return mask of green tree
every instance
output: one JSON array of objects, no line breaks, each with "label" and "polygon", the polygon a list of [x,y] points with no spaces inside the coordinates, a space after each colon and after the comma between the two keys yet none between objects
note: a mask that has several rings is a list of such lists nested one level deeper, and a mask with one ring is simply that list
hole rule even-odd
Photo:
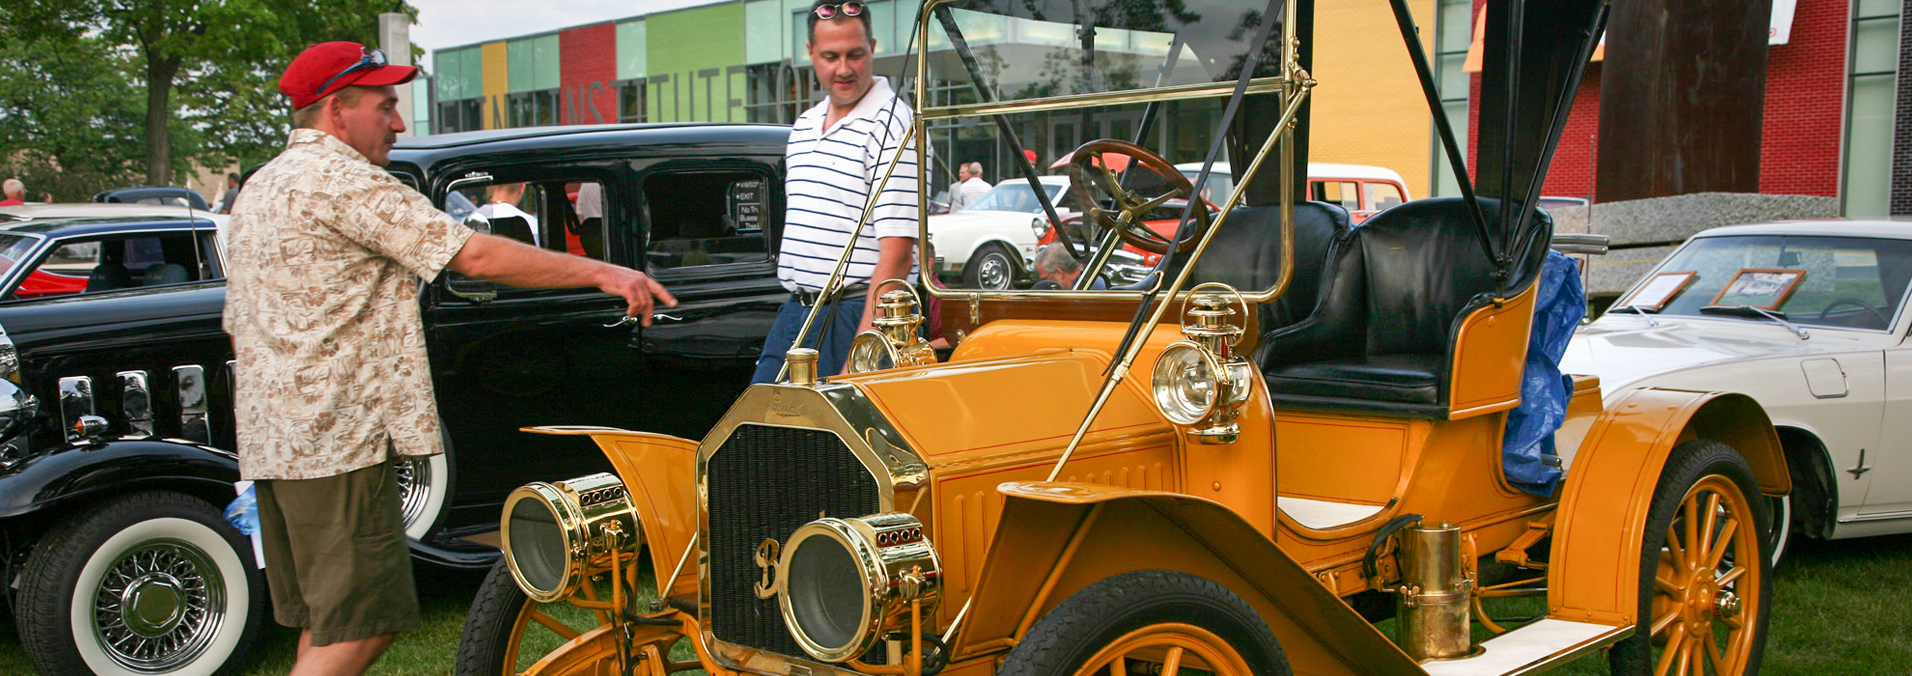
[{"label": "green tree", "polygon": [[124,73],[144,91],[143,121],[138,130],[144,142],[143,164],[148,184],[170,185],[174,171],[190,165],[221,166],[237,160],[252,160],[283,139],[288,110],[276,90],[276,78],[293,56],[310,44],[334,39],[376,44],[378,13],[388,11],[417,12],[401,0],[307,0],[295,3],[278,0],[10,0],[12,19],[23,33],[55,39],[96,41],[129,63]]},{"label": "green tree", "polygon": [[30,200],[48,192],[60,200],[84,199],[99,189],[138,182],[143,143],[139,131],[144,112],[140,92],[128,77],[129,59],[101,40],[81,35],[31,35],[0,21],[0,176],[16,176],[27,182]]}]

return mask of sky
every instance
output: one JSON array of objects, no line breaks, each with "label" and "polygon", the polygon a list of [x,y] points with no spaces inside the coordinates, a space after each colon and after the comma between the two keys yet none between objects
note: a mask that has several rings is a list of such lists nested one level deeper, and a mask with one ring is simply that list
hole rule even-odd
[{"label": "sky", "polygon": [[418,11],[418,20],[411,28],[411,40],[428,52],[424,65],[431,66],[429,52],[445,48],[525,35],[609,20],[714,3],[724,0],[566,0],[562,2],[530,3],[519,0],[408,0]]}]

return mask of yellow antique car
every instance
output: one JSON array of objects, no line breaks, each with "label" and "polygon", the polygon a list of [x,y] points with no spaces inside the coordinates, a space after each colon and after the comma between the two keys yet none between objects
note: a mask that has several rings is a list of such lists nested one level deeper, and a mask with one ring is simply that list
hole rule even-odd
[{"label": "yellow antique car", "polygon": [[[1538,315],[1556,321],[1557,298],[1541,293],[1552,223],[1531,204],[1607,9],[1601,0],[1488,3],[1475,167],[1456,173],[1464,196],[1408,201],[1353,227],[1339,205],[1297,200],[1307,161],[1308,104],[1336,94],[1307,71],[1317,9],[1308,1],[927,0],[905,51],[916,94],[911,139],[939,154],[995,152],[1041,195],[1024,147],[1066,152],[1082,220],[1047,217],[1072,259],[1054,291],[895,286],[885,295],[877,330],[858,338],[849,375],[816,374],[814,351],[791,350],[785,382],[751,387],[702,441],[605,428],[542,427],[533,432],[589,436],[616,472],[526,485],[506,503],[502,525],[504,557],[475,601],[459,656],[459,674],[761,674],[770,676],[988,674],[1525,674],[1604,654],[1616,674],[1756,674],[1770,605],[1767,499],[1790,491],[1784,458],[1764,412],[1747,396],[1644,388],[1602,402],[1596,378],[1541,374],[1558,410],[1541,441],[1511,452],[1508,421],[1543,398],[1522,395]],[[1431,106],[1440,104],[1406,1],[1394,1],[1395,23],[1352,31],[1370,49],[1404,52]],[[1219,203],[1185,199],[1205,188],[1173,167],[1190,160],[1233,167],[1235,190]],[[930,300],[954,349],[940,358],[918,335]],[[1440,142],[1453,167],[1467,167],[1467,156],[1435,107]],[[1152,270],[1133,269],[1125,244],[1167,254]],[[1172,237],[1146,226],[1169,204],[1183,205]]]}]

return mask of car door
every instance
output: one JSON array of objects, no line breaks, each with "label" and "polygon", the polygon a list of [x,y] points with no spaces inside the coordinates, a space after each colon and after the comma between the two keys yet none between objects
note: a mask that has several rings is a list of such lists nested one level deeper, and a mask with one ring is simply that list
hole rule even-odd
[{"label": "car door", "polygon": [[669,289],[679,303],[675,308],[660,309],[652,325],[637,332],[643,379],[642,429],[700,440],[748,385],[779,306],[790,296],[777,280],[775,253],[783,215],[781,155],[680,158],[641,164],[638,168],[636,210],[646,229],[632,232],[646,237],[631,244],[644,252],[646,270]]},{"label": "car door", "polygon": [[[643,429],[635,329],[622,323],[627,302],[594,288],[528,289],[476,280],[447,270],[426,290],[424,316],[437,400],[452,453],[454,506],[447,525],[496,524],[498,506],[509,491],[529,481],[561,479],[610,469],[602,454],[586,438],[525,433],[520,428],[545,425],[596,425]],[[539,156],[537,164],[473,161],[435,174],[434,201],[479,231],[492,231],[548,250],[631,265],[634,249],[603,246],[605,231],[635,230],[635,212],[625,206],[633,185],[624,164],[614,160],[566,161],[560,154]],[[579,199],[601,201],[581,209]],[[580,210],[595,216],[579,219]]]},{"label": "car door", "polygon": [[[1898,324],[1899,344],[1885,351],[1886,401],[1878,449],[1870,449],[1857,462],[1845,467],[1833,467],[1837,480],[1870,479],[1859,513],[1865,518],[1912,518],[1912,335],[1907,334],[1912,322],[1902,316]],[[1903,531],[1912,527],[1900,527],[1892,530]]]}]

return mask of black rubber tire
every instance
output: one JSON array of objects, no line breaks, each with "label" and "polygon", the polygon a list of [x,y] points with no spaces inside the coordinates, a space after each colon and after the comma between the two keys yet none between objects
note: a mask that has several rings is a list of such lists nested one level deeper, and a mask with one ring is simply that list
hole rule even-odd
[{"label": "black rubber tire", "polygon": [[[985,243],[974,252],[964,269],[964,280],[966,288],[973,289],[1004,290],[1013,288],[1017,279],[1022,275],[1018,257],[1005,246],[997,242]],[[1001,266],[1002,272],[1001,277],[988,280],[992,285],[986,285],[983,276],[984,268],[993,265]]]},{"label": "black rubber tire", "polygon": [[1119,574],[1090,585],[1069,598],[1037,622],[1009,654],[996,676],[1072,676],[1090,657],[1114,640],[1140,627],[1165,622],[1184,622],[1212,631],[1240,653],[1257,676],[1287,676],[1292,673],[1283,651],[1265,621],[1240,596],[1212,581],[1180,571],[1145,570]]},{"label": "black rubber tire", "polygon": [[[192,674],[230,673],[242,663],[266,615],[267,589],[249,540],[224,520],[221,508],[198,498],[170,491],[147,491],[121,496],[87,507],[52,526],[32,550],[20,579],[16,621],[25,653],[39,674],[80,676],[145,673]],[[200,573],[202,581],[215,572],[220,578],[219,593],[223,595],[221,625],[209,634],[208,644],[193,658],[159,672],[135,672],[119,665],[95,639],[95,630],[76,631],[73,604],[83,577],[93,579],[83,597],[93,598],[119,555],[154,545],[179,546],[204,555],[209,571],[188,563],[183,570]]]},{"label": "black rubber tire", "polygon": [[514,581],[507,563],[500,557],[483,581],[470,608],[457,653],[454,673],[458,676],[498,676],[503,673],[503,662],[513,625],[518,615],[529,599]]},{"label": "black rubber tire", "polygon": [[1687,491],[1705,476],[1720,475],[1730,479],[1746,498],[1754,517],[1760,550],[1756,560],[1760,588],[1751,623],[1753,633],[1749,658],[1740,673],[1719,676],[1752,676],[1757,674],[1762,657],[1772,599],[1770,558],[1767,554],[1770,538],[1768,501],[1758,491],[1758,484],[1747,462],[1733,447],[1715,440],[1697,439],[1680,444],[1673,449],[1661,474],[1647,518],[1639,584],[1638,626],[1632,636],[1614,645],[1609,654],[1611,673],[1617,676],[1645,676],[1654,672],[1650,629],[1655,588],[1654,582],[1661,550],[1665,547],[1665,535]]}]

